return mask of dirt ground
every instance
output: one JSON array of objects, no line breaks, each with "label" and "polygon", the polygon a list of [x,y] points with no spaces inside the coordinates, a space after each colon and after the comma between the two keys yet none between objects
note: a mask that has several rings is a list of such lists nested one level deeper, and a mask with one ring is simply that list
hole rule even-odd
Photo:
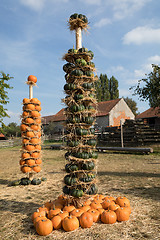
[{"label": "dirt ground", "polygon": [[31,220],[31,214],[39,207],[49,200],[52,200],[62,193],[62,180],[65,174],[63,171],[65,163],[64,154],[64,150],[43,150],[43,163],[42,167],[43,171],[37,177],[47,177],[47,181],[37,186],[30,185],[28,186],[18,186],[14,187],[9,185],[12,181],[26,176],[21,173],[19,168],[20,150],[17,146],[16,148],[0,149],[0,192],[1,196],[0,203],[0,239],[5,240],[9,240],[54,239],[65,239],[102,240],[123,240],[127,239],[132,240],[143,239],[152,240],[156,240],[160,239],[160,184],[160,152],[148,155],[121,153],[100,153],[98,161],[98,179],[99,193],[116,197],[119,196],[126,196],[131,201],[132,212],[129,221],[125,222],[117,223],[110,225],[99,223],[94,224],[90,229],[79,229],[73,232],[68,233],[61,230],[54,230],[49,236],[45,237],[37,236]]}]

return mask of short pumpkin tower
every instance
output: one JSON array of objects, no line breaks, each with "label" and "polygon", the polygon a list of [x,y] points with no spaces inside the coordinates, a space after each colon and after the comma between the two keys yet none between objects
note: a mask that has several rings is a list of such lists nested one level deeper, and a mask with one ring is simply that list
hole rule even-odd
[{"label": "short pumpkin tower", "polygon": [[88,27],[88,21],[87,17],[81,14],[74,14],[70,16],[68,23],[71,31],[75,31],[76,37],[76,48],[69,49],[63,58],[67,63],[63,67],[63,69],[66,73],[65,77],[66,83],[64,86],[64,90],[67,95],[63,101],[67,106],[65,110],[66,122],[66,127],[67,135],[66,133],[67,150],[65,157],[67,163],[65,166],[65,170],[67,174],[64,178],[64,183],[63,192],[68,196],[68,200],[72,201],[73,203],[78,200],[81,202],[89,196],[97,194],[96,177],[96,166],[98,154],[95,150],[96,144],[96,139],[93,126],[95,122],[96,107],[96,103],[94,83],[97,79],[95,75],[95,65],[92,61],[94,55],[92,51],[82,46],[82,31],[86,31]]},{"label": "short pumpkin tower", "polygon": [[23,101],[23,109],[21,126],[22,146],[22,151],[20,163],[21,168],[20,166],[21,171],[25,174],[27,174],[27,177],[21,179],[21,184],[23,185],[27,185],[31,183],[35,185],[41,183],[41,179],[33,179],[33,176],[41,171],[41,167],[40,164],[42,163],[41,156],[41,113],[40,115],[41,107],[41,103],[37,98],[33,98],[33,86],[35,86],[37,81],[36,77],[32,75],[30,75],[26,83],[29,85],[29,98],[24,98]]}]

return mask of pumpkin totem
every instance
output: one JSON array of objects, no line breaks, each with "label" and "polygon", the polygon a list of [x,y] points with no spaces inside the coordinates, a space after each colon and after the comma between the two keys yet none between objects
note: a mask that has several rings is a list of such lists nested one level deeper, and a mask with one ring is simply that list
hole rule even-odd
[{"label": "pumpkin totem", "polygon": [[34,173],[37,173],[41,171],[40,163],[41,164],[42,163],[41,156],[41,113],[40,115],[41,107],[41,103],[37,98],[33,98],[33,86],[35,86],[37,81],[36,77],[32,75],[30,75],[27,82],[26,82],[29,86],[29,99],[24,97],[23,102],[23,110],[21,127],[22,145],[22,153],[20,163],[21,167],[21,171],[24,173],[28,173],[29,179],[31,179]]},{"label": "pumpkin totem", "polygon": [[86,197],[89,195],[93,195],[97,193],[96,178],[96,163],[98,155],[95,150],[96,144],[96,139],[93,126],[95,121],[96,105],[94,83],[98,78],[94,75],[95,69],[95,65],[92,61],[94,56],[93,52],[82,46],[82,31],[88,29],[88,21],[87,17],[81,14],[74,14],[70,16],[68,23],[71,31],[75,31],[76,35],[76,49],[72,48],[62,58],[68,62],[62,67],[66,73],[65,77],[66,83],[64,86],[64,90],[67,95],[63,100],[67,106],[65,110],[66,120],[66,132],[67,151],[64,158],[69,162],[64,166],[67,174],[64,178],[64,183],[63,192],[68,195],[68,197],[72,199]]}]

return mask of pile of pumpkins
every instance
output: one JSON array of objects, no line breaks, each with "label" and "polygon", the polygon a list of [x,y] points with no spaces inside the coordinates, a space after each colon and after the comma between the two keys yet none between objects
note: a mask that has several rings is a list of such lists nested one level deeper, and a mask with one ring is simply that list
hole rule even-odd
[{"label": "pile of pumpkins", "polygon": [[93,195],[97,193],[96,176],[96,164],[98,156],[97,152],[95,150],[96,145],[96,141],[95,132],[93,126],[95,122],[96,107],[96,103],[94,83],[98,78],[94,75],[95,70],[95,66],[92,60],[94,55],[92,51],[91,51],[83,47],[78,50],[73,48],[68,50],[68,51],[63,58],[68,62],[62,67],[66,74],[65,77],[66,83],[64,87],[65,94],[67,95],[63,101],[67,106],[65,110],[66,120],[66,138],[67,151],[65,155],[65,159],[69,162],[65,165],[65,170],[67,174],[64,178],[64,182],[63,193],[69,195],[73,197],[81,197],[85,195]]},{"label": "pile of pumpkins", "polygon": [[40,166],[42,162],[41,157],[41,113],[40,115],[41,107],[41,102],[36,98],[29,99],[24,97],[23,102],[23,109],[22,120],[20,128],[21,128],[22,144],[22,152],[20,162],[19,162],[21,167],[20,168],[23,173],[30,173],[32,172],[37,173],[41,171],[41,167]]},{"label": "pile of pumpkins", "polygon": [[79,227],[84,228],[90,228],[94,223],[101,222],[105,224],[112,224],[118,222],[130,220],[129,219],[131,213],[131,209],[129,200],[125,197],[119,197],[115,198],[111,196],[105,196],[101,194],[97,194],[88,199],[81,205],[77,208],[73,205],[66,205],[66,196],[60,195],[56,200],[47,202],[35,212],[32,215],[32,220],[37,233],[40,235],[44,236],[48,235],[54,230],[62,229],[67,232],[77,230]]}]

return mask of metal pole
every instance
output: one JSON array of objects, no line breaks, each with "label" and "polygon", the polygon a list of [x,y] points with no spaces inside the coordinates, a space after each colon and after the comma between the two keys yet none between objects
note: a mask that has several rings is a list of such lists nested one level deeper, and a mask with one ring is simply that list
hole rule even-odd
[{"label": "metal pole", "polygon": [[82,31],[80,27],[76,28],[76,32],[75,30],[76,34],[76,49],[79,50],[77,49],[82,48]]},{"label": "metal pole", "polygon": [[121,147],[123,148],[124,147],[123,138],[123,130],[122,119],[120,120],[121,132]]}]

